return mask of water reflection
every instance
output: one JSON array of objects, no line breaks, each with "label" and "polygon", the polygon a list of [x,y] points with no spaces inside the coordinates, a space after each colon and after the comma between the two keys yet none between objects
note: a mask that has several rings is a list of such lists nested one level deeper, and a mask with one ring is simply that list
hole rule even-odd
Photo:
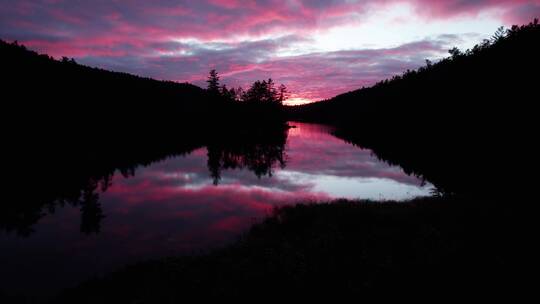
[{"label": "water reflection", "polygon": [[285,168],[286,164],[284,157],[285,153],[284,149],[287,138],[287,129],[262,136],[256,134],[248,136],[240,136],[228,141],[214,141],[206,146],[208,159],[207,163],[208,169],[213,180],[214,185],[218,185],[221,179],[222,171],[225,170],[237,169],[239,170],[246,169],[252,172],[259,178],[263,176],[272,176],[274,169],[278,164],[281,169]]},{"label": "water reflection", "polygon": [[[92,275],[107,272],[121,265],[143,259],[166,256],[207,249],[231,240],[277,206],[305,200],[323,200],[340,197],[380,199],[400,199],[429,194],[431,186],[403,173],[399,167],[390,166],[378,160],[367,150],[360,149],[332,136],[329,129],[321,126],[295,123],[297,127],[266,139],[259,136],[239,136],[237,141],[217,140],[184,156],[172,157],[132,170],[131,175],[118,170],[99,179],[90,179],[80,191],[82,194],[73,208],[55,204],[55,213],[43,217],[44,209],[39,209],[40,221],[33,225],[33,233],[24,238],[12,233],[1,233],[0,238],[0,258],[2,270],[0,282],[7,290],[21,288],[38,292],[49,292],[72,285]],[[11,224],[16,225],[16,218],[10,218]],[[7,221],[2,223],[3,227],[9,227]]]}]

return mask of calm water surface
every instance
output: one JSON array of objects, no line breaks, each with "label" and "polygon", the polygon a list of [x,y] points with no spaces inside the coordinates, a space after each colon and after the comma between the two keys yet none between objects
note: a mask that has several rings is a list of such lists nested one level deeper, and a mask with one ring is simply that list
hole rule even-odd
[{"label": "calm water surface", "polygon": [[[103,216],[97,233],[81,233],[81,207],[65,206],[42,218],[33,228],[34,232],[24,237],[11,232],[0,231],[0,283],[3,290],[48,294],[76,284],[83,280],[112,270],[135,261],[209,249],[233,240],[250,226],[271,212],[273,207],[305,200],[326,200],[335,198],[388,199],[403,199],[431,194],[432,186],[406,174],[398,167],[390,166],[380,161],[368,150],[358,148],[331,135],[327,127],[309,124],[293,123],[297,128],[289,129],[286,144],[280,151],[280,161],[264,159],[265,155],[242,152],[230,153],[219,151],[222,163],[233,160],[232,165],[224,165],[212,171],[210,156],[217,153],[209,148],[200,148],[185,156],[174,157],[137,170],[134,176],[126,177],[119,173],[114,175],[111,187],[98,195]],[[272,164],[269,168],[257,169],[260,163]]]}]

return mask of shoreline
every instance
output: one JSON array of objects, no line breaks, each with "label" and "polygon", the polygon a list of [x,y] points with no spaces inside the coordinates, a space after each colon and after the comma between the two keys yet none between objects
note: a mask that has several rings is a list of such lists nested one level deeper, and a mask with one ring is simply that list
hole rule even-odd
[{"label": "shoreline", "polygon": [[517,244],[511,236],[519,226],[500,225],[501,220],[517,223],[519,219],[498,204],[489,207],[489,202],[463,197],[422,197],[403,202],[392,201],[384,202],[339,200],[328,202],[312,202],[277,208],[272,215],[255,225],[236,242],[223,248],[203,254],[160,259],[132,265],[104,277],[83,283],[77,288],[66,291],[53,302],[68,303],[76,300],[80,303],[92,303],[110,300],[121,303],[165,303],[179,301],[187,296],[218,297],[244,297],[260,295],[272,290],[300,295],[308,292],[323,293],[357,294],[388,289],[404,290],[421,286],[434,290],[488,288],[502,284],[508,287],[517,282],[510,282],[511,275],[500,281],[501,273],[512,273],[516,262],[513,250]]}]

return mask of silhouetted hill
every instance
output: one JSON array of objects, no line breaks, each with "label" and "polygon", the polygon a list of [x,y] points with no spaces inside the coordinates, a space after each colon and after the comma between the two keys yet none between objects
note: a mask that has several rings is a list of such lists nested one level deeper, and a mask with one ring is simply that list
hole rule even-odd
[{"label": "silhouetted hill", "polygon": [[538,72],[540,68],[540,26],[537,20],[525,26],[514,26],[506,31],[499,30],[492,38],[464,52],[454,49],[450,50],[452,56],[435,63],[428,62],[426,66],[380,82],[372,87],[349,92],[325,101],[289,108],[289,115],[292,119],[333,124],[339,126],[338,135],[360,145],[371,148],[382,158],[401,165],[408,171],[425,177],[446,192],[475,192],[486,186],[491,187],[502,184],[508,187],[510,182],[516,181],[516,177],[507,174],[520,174],[517,170],[526,168],[524,155],[532,144],[534,114],[538,96]]},{"label": "silhouetted hill", "polygon": [[[280,111],[270,111],[263,102],[252,104],[243,104],[217,96],[212,92],[188,83],[178,83],[170,81],[162,81],[80,65],[73,60],[65,57],[60,60],[29,50],[16,42],[8,43],[0,40],[0,55],[1,75],[6,89],[2,94],[7,98],[3,109],[18,125],[32,128],[32,137],[37,132],[55,136],[60,138],[69,129],[70,133],[106,135],[111,132],[121,132],[123,137],[127,136],[139,140],[145,135],[153,137],[170,135],[163,133],[189,128],[191,133],[205,129],[210,132],[217,128],[239,128],[243,129],[266,126],[274,123],[283,124],[283,118]],[[21,133],[15,135],[20,138]]]},{"label": "silhouetted hill", "polygon": [[[187,112],[199,112],[200,116],[204,110],[204,90],[191,84],[183,84],[167,81],[161,81],[79,65],[75,61],[64,58],[60,62],[47,55],[41,55],[15,43],[9,44],[0,40],[0,60],[2,77],[6,90],[3,94],[8,95],[5,104],[11,115],[30,123],[40,122],[49,125],[62,122],[62,124],[76,124],[79,128],[85,124],[96,125],[106,123],[121,125],[129,125],[131,129],[137,125],[148,125],[162,123],[168,119],[178,118],[179,113],[188,117],[194,117]],[[158,119],[152,115],[160,115]]]}]

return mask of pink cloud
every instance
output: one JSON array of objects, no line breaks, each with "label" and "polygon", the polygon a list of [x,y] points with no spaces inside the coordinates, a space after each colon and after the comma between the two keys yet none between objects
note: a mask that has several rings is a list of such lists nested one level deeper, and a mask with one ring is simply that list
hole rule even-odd
[{"label": "pink cloud", "polygon": [[[446,0],[436,1],[420,0],[406,1],[400,0],[330,1],[314,0],[280,1],[276,0],[256,1],[222,0],[192,1],[155,1],[135,0],[127,2],[95,1],[0,0],[0,38],[19,41],[34,49],[58,57],[63,56],[74,57],[83,63],[163,79],[199,82],[210,68],[217,67],[229,80],[231,85],[244,85],[258,78],[272,77],[288,85],[293,90],[295,98],[310,100],[325,98],[372,83],[422,63],[426,56],[438,52],[442,54],[451,42],[443,45],[432,41],[421,41],[383,50],[359,50],[319,53],[285,58],[275,56],[281,47],[293,46],[304,37],[342,25],[364,24],[372,12],[387,10],[391,5],[407,2],[412,5],[417,14],[428,20],[448,19],[458,16],[476,16],[485,11],[496,10],[506,24],[527,22],[540,14],[540,0]],[[196,39],[198,44],[188,43],[190,39]],[[227,41],[219,46],[215,41]],[[282,37],[269,39],[268,35]]]},{"label": "pink cloud", "polygon": [[[217,6],[229,9],[236,9],[241,8],[244,4],[237,0],[209,0],[209,4],[210,3]],[[249,3],[251,4],[255,3],[253,2]]]},{"label": "pink cloud", "polygon": [[[540,1],[536,0],[477,0],[473,1],[453,0],[432,1],[428,0],[413,0],[416,10],[423,15],[433,18],[446,18],[463,15],[470,15],[474,16],[487,9],[499,9],[505,11],[510,11],[517,8],[534,4],[538,5]],[[515,21],[521,23],[530,21],[530,19],[522,20],[515,20]]]},{"label": "pink cloud", "polygon": [[[285,31],[299,34],[319,30],[323,30],[357,20],[361,22],[364,14],[377,9],[384,9],[388,5],[404,2],[400,0],[373,1],[266,1],[262,2],[230,0],[213,0],[174,4],[137,0],[113,6],[109,1],[99,0],[86,3],[74,2],[23,1],[2,0],[3,19],[2,23],[13,35],[20,31],[9,26],[15,21],[23,19],[45,26],[44,32],[58,33],[68,25],[72,26],[68,31],[90,38],[106,32],[112,34],[121,34],[116,23],[110,20],[121,20],[137,31],[137,37],[124,36],[125,40],[160,40],[171,36],[204,39],[220,39],[249,34],[258,35]],[[411,2],[419,13],[434,18],[445,18],[465,14],[476,14],[484,9],[497,8],[509,11],[532,5],[538,5],[538,0],[523,0],[511,1],[505,0],[463,1],[459,0],[437,1],[415,0]],[[160,29],[149,36],[148,28]]]}]

